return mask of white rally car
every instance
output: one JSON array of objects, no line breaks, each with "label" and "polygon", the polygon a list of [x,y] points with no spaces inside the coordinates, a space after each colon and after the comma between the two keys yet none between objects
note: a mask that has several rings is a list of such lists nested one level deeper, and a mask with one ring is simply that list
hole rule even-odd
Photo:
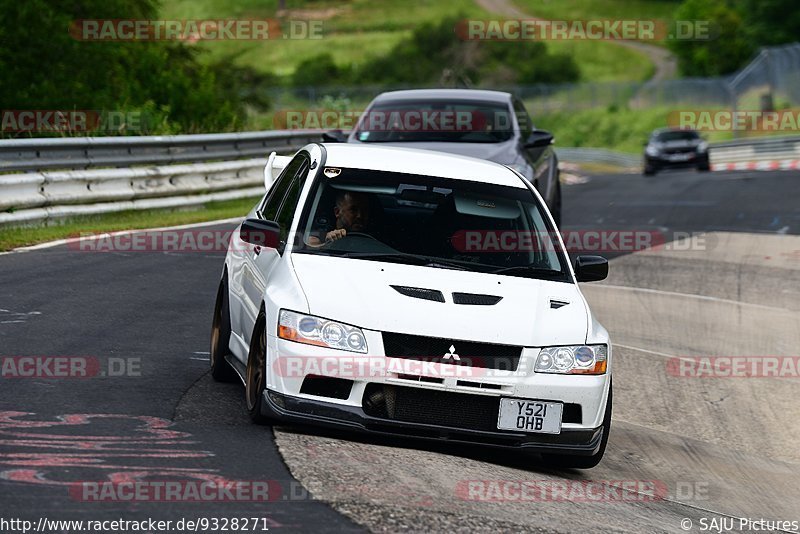
[{"label": "white rally car", "polygon": [[475,443],[539,452],[550,465],[589,468],[603,457],[611,424],[611,348],[607,332],[594,318],[577,284],[607,277],[608,261],[598,256],[580,256],[573,269],[551,216],[537,191],[516,170],[483,160],[418,150],[344,144],[309,144],[290,158],[272,154],[265,169],[266,193],[232,237],[218,290],[212,330],[211,367],[215,380],[228,380],[238,375],[245,384],[248,411],[255,422],[304,422],[370,432]]}]

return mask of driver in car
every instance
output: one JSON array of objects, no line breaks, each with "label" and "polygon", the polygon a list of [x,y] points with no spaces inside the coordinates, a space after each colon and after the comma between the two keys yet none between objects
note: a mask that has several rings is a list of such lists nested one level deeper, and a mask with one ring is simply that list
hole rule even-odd
[{"label": "driver in car", "polygon": [[324,240],[316,235],[311,235],[307,240],[307,245],[318,247],[345,237],[348,231],[353,232],[365,232],[369,228],[370,214],[370,207],[369,196],[364,193],[347,191],[340,193],[337,197],[333,211],[337,227],[329,231],[321,230],[318,235],[324,235]]}]

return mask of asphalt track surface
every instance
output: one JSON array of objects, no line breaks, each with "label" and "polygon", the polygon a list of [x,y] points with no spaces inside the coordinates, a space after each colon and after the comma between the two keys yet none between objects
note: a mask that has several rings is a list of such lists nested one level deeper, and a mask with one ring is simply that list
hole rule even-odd
[{"label": "asphalt track surface", "polygon": [[[0,518],[102,520],[260,517],[273,530],[332,531],[396,531],[685,532],[680,521],[692,520],[691,533],[713,517],[800,521],[800,415],[797,378],[695,378],[670,375],[668,362],[677,356],[797,356],[800,340],[800,177],[795,173],[717,173],[671,172],[648,178],[632,175],[590,177],[588,183],[564,186],[565,230],[652,230],[667,241],[702,232],[702,247],[613,252],[609,280],[582,287],[593,309],[611,333],[615,360],[615,401],[612,433],[604,462],[591,471],[553,471],[536,459],[470,447],[392,439],[374,439],[304,427],[256,427],[243,414],[243,388],[237,384],[217,384],[207,374],[208,336],[215,291],[222,264],[222,253],[89,253],[63,246],[0,256],[0,357],[45,356],[85,357],[112,376],[81,378],[0,378]],[[154,502],[107,500],[100,502],[74,490],[76,483],[135,479],[269,481],[272,502]],[[579,498],[526,501],[484,502],[463,496],[466,481],[529,481],[551,483],[588,480],[612,488],[624,481],[656,482],[663,489],[658,499],[584,502]]]}]

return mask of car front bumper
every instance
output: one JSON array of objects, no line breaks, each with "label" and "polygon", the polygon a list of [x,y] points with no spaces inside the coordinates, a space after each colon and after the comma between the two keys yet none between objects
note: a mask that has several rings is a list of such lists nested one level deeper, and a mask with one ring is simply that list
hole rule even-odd
[{"label": "car front bumper", "polygon": [[264,415],[279,421],[311,424],[330,428],[347,429],[369,434],[453,442],[536,452],[590,456],[599,452],[604,431],[603,427],[576,430],[562,429],[561,434],[526,434],[499,431],[495,432],[400,421],[369,416],[361,407],[345,405],[313,399],[294,397],[266,389],[262,406]]},{"label": "car front bumper", "polygon": [[709,156],[707,152],[702,153],[688,153],[689,155],[687,159],[675,159],[667,155],[663,154],[656,156],[645,155],[645,161],[647,165],[658,168],[707,166],[709,163]]},{"label": "car front bumper", "polygon": [[[611,375],[567,375],[535,373],[523,369],[532,369],[540,348],[523,348],[517,371],[484,369],[439,363],[413,367],[418,370],[411,376],[391,372],[388,363],[413,364],[420,363],[385,356],[380,333],[365,330],[369,345],[376,352],[361,355],[293,342],[272,336],[267,337],[268,368],[264,407],[266,416],[285,421],[340,427],[366,432],[453,441],[554,453],[592,455],[599,449],[602,438],[602,428]],[[562,403],[564,408],[560,434],[553,434],[499,430],[497,422],[501,398],[530,399]],[[310,376],[327,380],[341,379],[344,388],[337,393],[303,388]],[[346,364],[355,359],[364,358],[378,365],[379,373],[363,372],[366,368]],[[322,365],[304,365],[317,362],[335,363],[332,369]],[[395,410],[385,409],[390,395]],[[373,402],[376,394],[386,403]],[[609,345],[609,369],[613,352]]]}]

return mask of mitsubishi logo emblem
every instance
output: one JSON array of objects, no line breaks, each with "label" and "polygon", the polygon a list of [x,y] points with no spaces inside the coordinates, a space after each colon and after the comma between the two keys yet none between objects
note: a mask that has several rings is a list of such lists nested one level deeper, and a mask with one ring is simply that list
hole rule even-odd
[{"label": "mitsubishi logo emblem", "polygon": [[459,355],[455,353],[455,348],[452,344],[449,348],[449,352],[444,354],[443,358],[446,360],[451,358],[451,357],[456,361],[460,361],[460,359]]}]

